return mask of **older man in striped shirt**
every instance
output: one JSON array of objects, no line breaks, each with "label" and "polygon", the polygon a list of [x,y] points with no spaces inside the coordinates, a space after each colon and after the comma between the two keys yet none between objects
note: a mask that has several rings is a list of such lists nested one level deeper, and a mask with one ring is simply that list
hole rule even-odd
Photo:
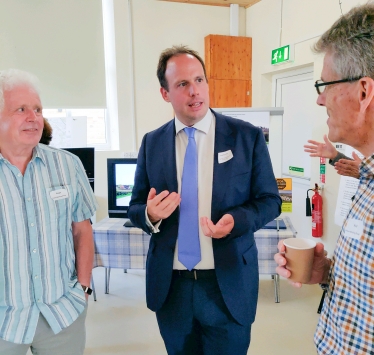
[{"label": "older man in striped shirt", "polygon": [[25,355],[29,348],[36,354],[83,354],[85,343],[85,315],[92,268],[94,248],[90,220],[96,209],[96,203],[82,165],[77,157],[65,151],[38,144],[43,130],[42,106],[39,95],[36,78],[30,74],[16,70],[0,71],[0,345],[0,355]]}]

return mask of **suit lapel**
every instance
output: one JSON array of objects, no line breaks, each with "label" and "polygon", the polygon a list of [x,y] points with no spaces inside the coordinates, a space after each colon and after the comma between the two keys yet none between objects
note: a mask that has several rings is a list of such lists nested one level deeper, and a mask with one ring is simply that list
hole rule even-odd
[{"label": "suit lapel", "polygon": [[160,142],[163,161],[163,171],[167,186],[169,192],[178,192],[177,172],[176,167],[176,161],[175,136],[175,123],[173,119],[165,127],[160,136]]},{"label": "suit lapel", "polygon": [[216,119],[215,141],[214,150],[214,159],[213,180],[212,201],[211,216],[214,223],[218,222],[221,202],[222,201],[226,192],[227,188],[230,183],[230,180],[233,158],[223,163],[218,163],[218,154],[231,150],[231,151],[235,158],[235,153],[234,149],[235,145],[235,139],[232,131],[230,127],[222,116],[214,112]]}]

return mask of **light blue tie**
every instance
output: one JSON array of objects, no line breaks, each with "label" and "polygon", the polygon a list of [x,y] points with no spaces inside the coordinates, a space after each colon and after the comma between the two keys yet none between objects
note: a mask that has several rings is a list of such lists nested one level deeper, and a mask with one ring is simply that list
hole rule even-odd
[{"label": "light blue tie", "polygon": [[188,270],[192,270],[196,264],[200,263],[201,257],[199,235],[198,201],[198,172],[197,149],[194,135],[196,129],[186,127],[184,130],[188,137],[188,143],[185,154],[182,178],[180,212],[178,236],[178,259]]}]

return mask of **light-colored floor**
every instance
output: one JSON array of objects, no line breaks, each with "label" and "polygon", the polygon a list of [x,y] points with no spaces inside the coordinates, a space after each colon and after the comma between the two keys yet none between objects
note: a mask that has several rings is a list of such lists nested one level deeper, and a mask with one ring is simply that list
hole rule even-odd
[{"label": "light-colored floor", "polygon": [[[117,354],[134,355],[165,355],[166,353],[157,325],[154,313],[147,309],[145,303],[145,278],[143,270],[130,270],[126,275],[123,270],[112,269],[110,285],[110,294],[104,294],[104,268],[97,268],[93,271],[98,300],[94,302],[91,296],[86,324],[87,330],[87,339],[85,355],[113,355]],[[318,286],[305,286],[301,289],[294,289],[285,281],[281,279],[281,304],[274,303],[274,292],[273,283],[270,276],[261,276],[258,310],[256,320],[252,328],[252,340],[248,355],[315,355],[316,353],[313,343],[313,335],[318,319],[317,309],[322,292]]]}]

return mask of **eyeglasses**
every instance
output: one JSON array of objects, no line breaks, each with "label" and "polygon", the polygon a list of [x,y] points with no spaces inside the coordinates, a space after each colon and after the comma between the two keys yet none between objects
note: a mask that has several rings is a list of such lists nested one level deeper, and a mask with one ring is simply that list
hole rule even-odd
[{"label": "eyeglasses", "polygon": [[351,82],[360,80],[363,77],[361,76],[359,77],[354,78],[350,78],[334,81],[328,82],[324,82],[321,80],[317,80],[314,85],[318,94],[319,95],[320,95],[324,92],[325,88],[325,86],[335,84],[347,82]]}]

